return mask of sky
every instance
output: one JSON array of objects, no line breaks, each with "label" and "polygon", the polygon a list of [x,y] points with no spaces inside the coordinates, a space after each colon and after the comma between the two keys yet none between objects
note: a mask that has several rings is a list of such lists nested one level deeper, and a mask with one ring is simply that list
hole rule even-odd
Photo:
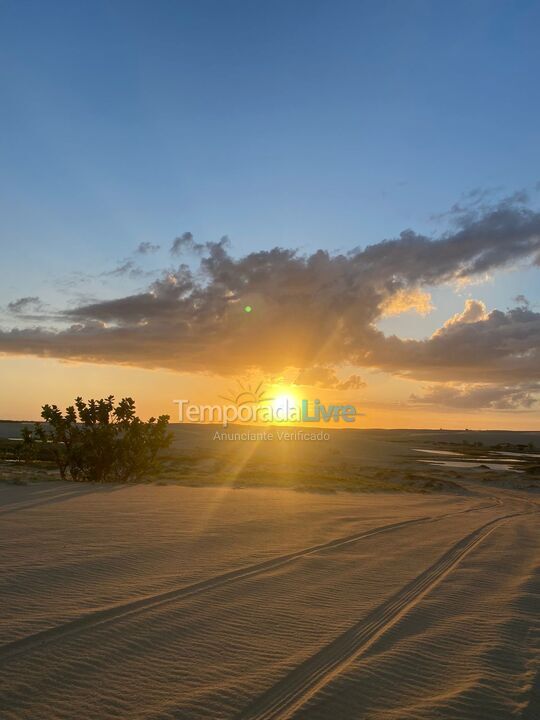
[{"label": "sky", "polygon": [[[172,412],[175,397],[210,402],[239,380],[261,379],[275,390],[354,403],[363,410],[365,427],[539,427],[540,293],[538,289],[540,167],[540,96],[535,91],[540,5],[527,1],[423,2],[296,1],[18,2],[0,0],[0,273],[0,418],[35,419],[45,401],[66,404],[76,395],[133,395],[143,415]],[[249,302],[255,310],[247,317],[241,310]]]}]

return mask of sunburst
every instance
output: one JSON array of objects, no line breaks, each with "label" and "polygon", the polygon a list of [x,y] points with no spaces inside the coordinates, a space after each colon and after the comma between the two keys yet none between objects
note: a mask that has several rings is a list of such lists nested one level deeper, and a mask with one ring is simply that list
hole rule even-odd
[{"label": "sunburst", "polygon": [[262,380],[254,389],[251,384],[244,385],[241,381],[237,381],[240,392],[235,393],[233,389],[231,389],[227,392],[231,393],[227,396],[218,396],[222,399],[234,404],[238,407],[249,404],[257,404],[265,402],[271,402],[274,398],[267,397],[264,390]]}]

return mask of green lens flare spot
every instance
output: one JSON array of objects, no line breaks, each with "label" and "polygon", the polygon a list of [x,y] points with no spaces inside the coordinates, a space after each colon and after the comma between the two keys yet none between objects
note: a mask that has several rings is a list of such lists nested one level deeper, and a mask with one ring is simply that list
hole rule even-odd
[{"label": "green lens flare spot", "polygon": [[251,313],[253,309],[251,305],[247,305],[243,307],[245,313]]}]

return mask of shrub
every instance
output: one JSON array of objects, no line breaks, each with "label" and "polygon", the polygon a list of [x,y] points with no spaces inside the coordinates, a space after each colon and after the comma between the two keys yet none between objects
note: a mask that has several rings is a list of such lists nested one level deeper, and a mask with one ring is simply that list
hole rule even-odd
[{"label": "shrub", "polygon": [[135,401],[131,398],[124,398],[116,406],[112,395],[105,399],[84,401],[80,397],[76,398],[74,406],[69,406],[64,413],[55,405],[43,405],[41,415],[45,423],[36,423],[33,430],[26,428],[22,431],[23,443],[30,450],[38,443],[46,444],[59,470],[61,478],[65,480],[100,482],[125,482],[136,481],[159,470],[158,452],[168,447],[173,438],[168,431],[169,415],[163,415],[145,422],[136,417]]}]

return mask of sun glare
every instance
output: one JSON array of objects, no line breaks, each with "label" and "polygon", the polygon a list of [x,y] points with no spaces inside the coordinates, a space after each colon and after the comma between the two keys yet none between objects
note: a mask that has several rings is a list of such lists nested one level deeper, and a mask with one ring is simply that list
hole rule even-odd
[{"label": "sun glare", "polygon": [[299,408],[299,399],[293,392],[289,391],[283,392],[283,391],[276,394],[271,403],[273,411],[279,416],[284,417],[293,408]]},{"label": "sun glare", "polygon": [[280,395],[273,399],[272,406],[274,410],[280,410],[278,409],[284,410],[288,407],[292,406],[294,402],[293,398],[289,395],[284,394]]}]

